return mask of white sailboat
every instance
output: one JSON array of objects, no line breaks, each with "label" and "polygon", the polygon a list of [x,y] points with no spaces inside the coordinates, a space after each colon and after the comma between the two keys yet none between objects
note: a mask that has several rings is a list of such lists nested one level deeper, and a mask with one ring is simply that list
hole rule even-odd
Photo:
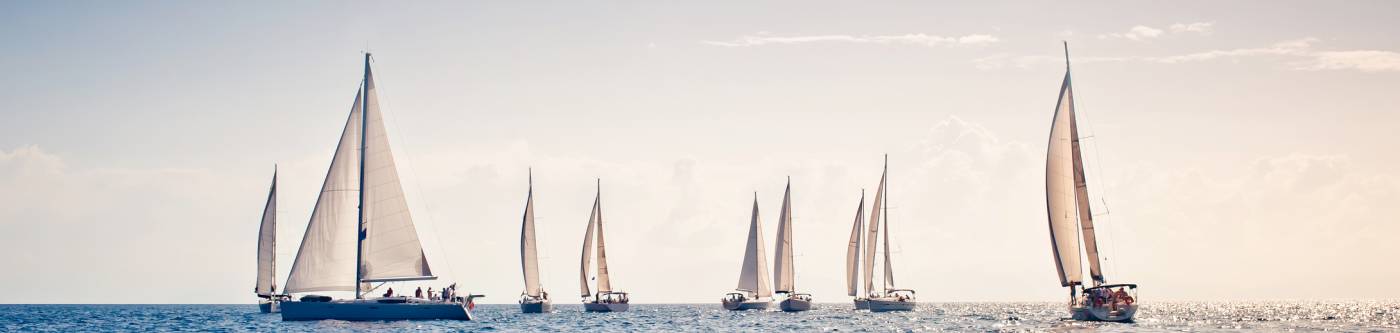
[{"label": "white sailboat", "polygon": [[519,302],[523,313],[545,313],[553,311],[552,302],[548,297],[548,293],[544,291],[539,280],[539,271],[535,236],[533,198],[533,191],[532,172],[530,172],[529,181],[529,189],[527,193],[527,201],[523,218],[521,236],[521,253],[522,269],[524,277],[525,289]]},{"label": "white sailboat", "polygon": [[[909,289],[899,289],[895,285],[892,269],[892,263],[890,245],[888,214],[883,210],[887,208],[887,200],[886,189],[888,169],[888,156],[886,162],[871,210],[871,216],[867,231],[867,241],[865,249],[865,285],[868,295],[869,309],[873,312],[896,311],[908,311],[913,309],[916,303],[914,291]],[[874,260],[876,250],[875,246],[880,230],[882,215],[884,219],[883,239],[884,283],[882,292],[875,292],[873,280]]]},{"label": "white sailboat", "polygon": [[[1125,322],[1131,321],[1137,309],[1135,284],[1107,284],[1101,270],[1093,219],[1089,203],[1074,105],[1067,47],[1066,43],[1066,71],[1058,98],[1047,149],[1046,183],[1047,210],[1053,254],[1062,286],[1070,289],[1069,308],[1073,319],[1080,320]],[[1092,287],[1084,287],[1080,252],[1081,235],[1092,281]]]},{"label": "white sailboat", "polygon": [[869,309],[869,302],[868,297],[864,296],[859,293],[860,274],[861,270],[862,243],[864,243],[862,235],[863,231],[864,209],[865,196],[863,188],[862,190],[861,197],[853,224],[847,249],[846,266],[846,276],[848,296],[852,296],[854,305],[856,310]]},{"label": "white sailboat", "polygon": [[810,294],[796,292],[795,283],[795,273],[793,247],[792,243],[793,235],[791,197],[791,182],[789,177],[785,191],[780,215],[775,247],[775,263],[774,278],[775,292],[779,294],[785,294],[786,298],[779,303],[779,308],[784,311],[793,312],[811,310],[811,298]]},{"label": "white sailboat", "polygon": [[255,294],[260,298],[259,307],[261,313],[275,313],[280,311],[280,302],[285,299],[285,295],[277,295],[277,287],[275,281],[276,231],[276,194],[277,174],[275,168],[272,182],[260,224],[257,257],[258,264],[255,290]]},{"label": "white sailboat", "polygon": [[723,308],[730,310],[760,310],[770,308],[772,301],[771,297],[773,293],[767,282],[768,271],[763,244],[762,229],[756,193],[755,194],[750,226],[747,243],[736,292],[730,293],[721,299]]},{"label": "white sailboat", "polygon": [[[391,152],[380,110],[370,65],[371,55],[366,52],[363,81],[343,131],[286,284],[286,293],[303,293],[300,300],[281,302],[282,320],[340,320],[471,319],[470,304],[475,295],[455,297],[455,283],[440,300],[392,295],[392,288],[380,298],[366,299],[365,295],[389,282],[434,280],[411,217]],[[352,299],[333,299],[328,296],[306,294],[312,292],[354,292]]]},{"label": "white sailboat", "polygon": [[[590,312],[621,312],[629,310],[629,293],[612,290],[607,266],[603,228],[603,220],[601,210],[601,187],[599,179],[598,189],[590,216],[582,250],[580,273],[580,285],[585,311]],[[597,248],[596,276],[597,292],[590,291],[588,282],[590,269],[595,267],[590,265],[596,228]]]}]

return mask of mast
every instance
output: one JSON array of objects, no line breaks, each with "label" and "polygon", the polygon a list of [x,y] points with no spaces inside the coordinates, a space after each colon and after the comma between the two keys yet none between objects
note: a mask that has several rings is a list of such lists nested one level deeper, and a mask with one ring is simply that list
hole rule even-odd
[{"label": "mast", "polygon": [[362,270],[363,266],[362,260],[363,242],[366,236],[364,212],[365,196],[364,182],[365,168],[365,153],[367,146],[366,131],[368,116],[367,108],[368,102],[369,82],[370,60],[371,54],[366,51],[365,56],[364,76],[362,80],[360,138],[359,169],[358,175],[359,183],[359,196],[357,214],[356,266],[355,289],[355,299],[362,299],[361,287],[363,274]]}]

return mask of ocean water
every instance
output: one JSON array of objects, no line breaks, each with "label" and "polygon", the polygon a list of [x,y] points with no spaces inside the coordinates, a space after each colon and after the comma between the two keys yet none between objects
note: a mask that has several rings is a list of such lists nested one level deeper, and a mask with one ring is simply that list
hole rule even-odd
[{"label": "ocean water", "polygon": [[653,331],[676,332],[822,331],[837,332],[862,331],[987,331],[1010,332],[1033,331],[1194,331],[1301,331],[1400,332],[1400,301],[1304,302],[1187,302],[1143,303],[1135,323],[1088,323],[1063,320],[1066,314],[1060,303],[924,303],[913,312],[875,313],[853,311],[848,303],[819,304],[811,311],[803,313],[725,311],[717,304],[634,304],[628,313],[583,313],[580,304],[557,305],[555,314],[520,314],[516,305],[480,305],[474,312],[478,321],[312,322],[282,322],[277,314],[260,314],[253,305],[0,305],[0,330],[22,332],[138,331],[142,332],[199,331],[323,332],[328,331],[475,331],[510,332],[569,331],[609,332]]}]

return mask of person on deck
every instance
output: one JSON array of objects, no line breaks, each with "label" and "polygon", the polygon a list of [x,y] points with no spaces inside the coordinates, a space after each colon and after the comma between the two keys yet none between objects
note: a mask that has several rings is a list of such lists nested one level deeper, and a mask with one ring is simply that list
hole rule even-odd
[{"label": "person on deck", "polygon": [[389,287],[384,295],[383,293],[383,297],[393,297],[393,290],[390,286],[390,289]]},{"label": "person on deck", "polygon": [[414,297],[417,298],[423,298],[423,292],[421,287],[418,287],[415,291]]}]

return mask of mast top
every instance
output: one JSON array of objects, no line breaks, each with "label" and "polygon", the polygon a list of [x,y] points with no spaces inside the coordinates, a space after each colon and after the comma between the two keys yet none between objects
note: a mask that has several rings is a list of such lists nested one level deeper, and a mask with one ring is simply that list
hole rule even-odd
[{"label": "mast top", "polygon": [[1064,46],[1064,50],[1066,66],[1066,70],[1068,71],[1070,67],[1070,63],[1068,50],[1067,41],[1062,41],[1062,42]]}]

